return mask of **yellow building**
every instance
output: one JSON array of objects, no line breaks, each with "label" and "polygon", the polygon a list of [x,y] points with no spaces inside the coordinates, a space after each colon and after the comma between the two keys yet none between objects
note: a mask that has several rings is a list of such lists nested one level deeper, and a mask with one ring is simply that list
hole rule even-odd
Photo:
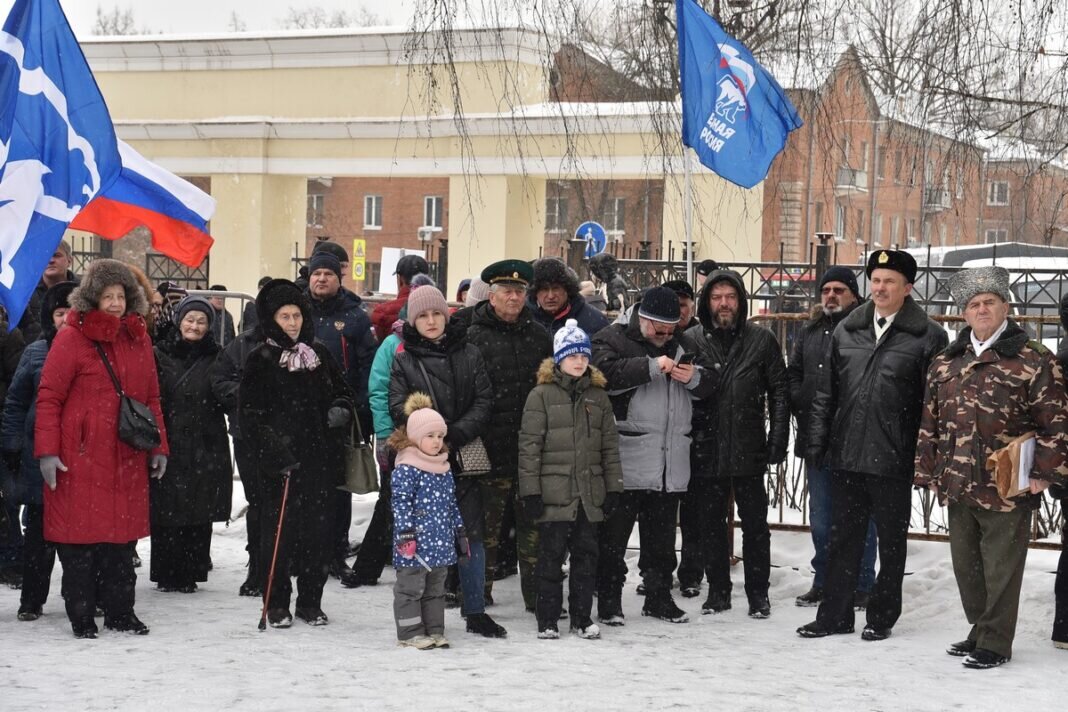
[{"label": "yellow building", "polygon": [[[536,258],[545,233],[546,180],[664,178],[664,240],[684,241],[682,145],[661,127],[678,119],[676,104],[576,104],[550,101],[552,48],[542,35],[522,29],[461,30],[447,36],[375,29],[232,34],[206,37],[148,37],[95,39],[82,44],[121,137],[149,158],[179,175],[208,177],[218,208],[210,230],[217,241],[211,253],[210,280],[250,292],[262,274],[291,275],[294,243],[304,244],[308,178],[349,176],[448,177],[450,214],[448,285],[499,258]],[[694,241],[699,255],[734,262],[760,259],[762,191],[737,189],[693,162]],[[442,64],[447,50],[457,69],[453,77]]]}]

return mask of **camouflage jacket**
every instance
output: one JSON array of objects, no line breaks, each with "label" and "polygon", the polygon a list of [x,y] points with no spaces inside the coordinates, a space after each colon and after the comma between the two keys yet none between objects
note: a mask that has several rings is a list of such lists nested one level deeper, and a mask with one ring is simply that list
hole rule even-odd
[{"label": "camouflage jacket", "polygon": [[977,358],[970,340],[970,329],[965,328],[951,345],[934,359],[928,371],[917,451],[915,484],[936,487],[943,505],[947,500],[994,511],[1012,511],[1016,506],[1037,507],[1041,496],[1024,494],[1010,500],[1000,497],[986,463],[990,454],[1026,432],[1036,431],[1037,437],[1032,479],[1054,482],[1068,482],[1068,407],[1060,365],[1049,350],[1029,337],[1012,319],[998,340]]}]

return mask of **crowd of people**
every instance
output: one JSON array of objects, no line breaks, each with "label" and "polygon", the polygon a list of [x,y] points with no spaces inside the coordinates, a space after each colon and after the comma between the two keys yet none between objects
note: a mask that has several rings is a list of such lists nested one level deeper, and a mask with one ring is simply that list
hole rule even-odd
[{"label": "crowd of people", "polygon": [[[638,524],[641,614],[677,624],[689,620],[672,593],[695,598],[708,583],[702,614],[718,614],[732,607],[731,536],[733,508],[741,521],[744,589],[750,618],[771,617],[767,469],[785,461],[795,418],[794,454],[805,461],[811,516],[813,584],[795,605],[818,607],[815,620],[796,630],[803,639],[854,633],[856,611],[864,611],[863,641],[886,640],[900,616],[913,488],[930,488],[948,508],[953,566],[970,631],[946,650],[971,668],[993,668],[1010,660],[1032,514],[1046,489],[1068,496],[1068,405],[1063,374],[1068,350],[1054,356],[1011,317],[1008,272],[996,267],[963,270],[948,285],[966,323],[954,340],[909,296],[918,267],[906,252],[879,249],[865,266],[871,299],[863,298],[853,269],[833,266],[821,276],[818,305],[793,340],[788,361],[774,333],[752,321],[743,277],[707,259],[696,268],[696,286],[677,279],[630,296],[611,261],[595,261],[589,286],[559,259],[498,261],[461,285],[452,309],[420,256],[398,261],[396,298],[372,307],[341,284],[349,256],[338,244],[321,242],[298,281],[265,277],[237,329],[222,299],[191,296],[173,283],[154,287],[136,267],[101,258],[76,277],[66,243],[56,251],[21,323],[0,342],[4,505],[9,521],[0,560],[2,582],[22,588],[18,619],[29,623],[42,615],[57,554],[62,567],[62,595],[75,637],[96,638],[98,615],[109,630],[149,633],[134,611],[138,539],[151,537],[150,578],[161,592],[192,595],[210,574],[212,525],[230,518],[234,461],[246,496],[248,572],[237,593],[261,599],[264,625],[328,624],[321,597],[330,575],[348,589],[375,586],[389,563],[395,567],[394,610],[398,644],[419,649],[447,647],[444,609],[458,604],[468,633],[498,639],[508,634],[488,613],[498,572],[517,566],[522,597],[542,639],[559,638],[561,620],[580,638],[599,639],[601,626],[623,627],[627,545]],[[353,433],[373,433],[380,491],[371,521],[350,568],[352,496],[341,487]],[[994,476],[999,461],[1033,452],[1028,485],[1006,492]],[[1068,648],[1068,572],[1063,554],[1056,582],[1055,645]]]}]

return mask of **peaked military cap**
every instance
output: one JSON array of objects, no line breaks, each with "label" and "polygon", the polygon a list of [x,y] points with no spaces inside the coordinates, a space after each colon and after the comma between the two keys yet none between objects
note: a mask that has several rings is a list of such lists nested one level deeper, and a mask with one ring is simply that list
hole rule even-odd
[{"label": "peaked military cap", "polygon": [[891,269],[904,275],[908,283],[914,283],[917,272],[917,264],[912,255],[907,252],[899,250],[877,250],[870,254],[866,268],[866,275],[870,279],[874,269]]},{"label": "peaked military cap", "polygon": [[494,263],[486,267],[480,275],[481,280],[490,286],[497,284],[520,286],[526,288],[533,279],[533,267],[527,262],[515,259],[506,259]]}]

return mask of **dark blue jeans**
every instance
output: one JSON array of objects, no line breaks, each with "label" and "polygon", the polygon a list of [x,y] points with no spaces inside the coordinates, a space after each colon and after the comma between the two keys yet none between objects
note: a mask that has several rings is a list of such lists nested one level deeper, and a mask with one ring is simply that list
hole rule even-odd
[{"label": "dark blue jeans", "polygon": [[[815,553],[811,563],[814,571],[813,588],[824,588],[832,520],[831,493],[831,470],[828,466],[818,467],[807,465],[809,496],[809,515],[811,532]],[[870,593],[875,580],[875,565],[877,550],[877,536],[874,522],[869,520],[868,532],[856,588],[858,592]]]}]

